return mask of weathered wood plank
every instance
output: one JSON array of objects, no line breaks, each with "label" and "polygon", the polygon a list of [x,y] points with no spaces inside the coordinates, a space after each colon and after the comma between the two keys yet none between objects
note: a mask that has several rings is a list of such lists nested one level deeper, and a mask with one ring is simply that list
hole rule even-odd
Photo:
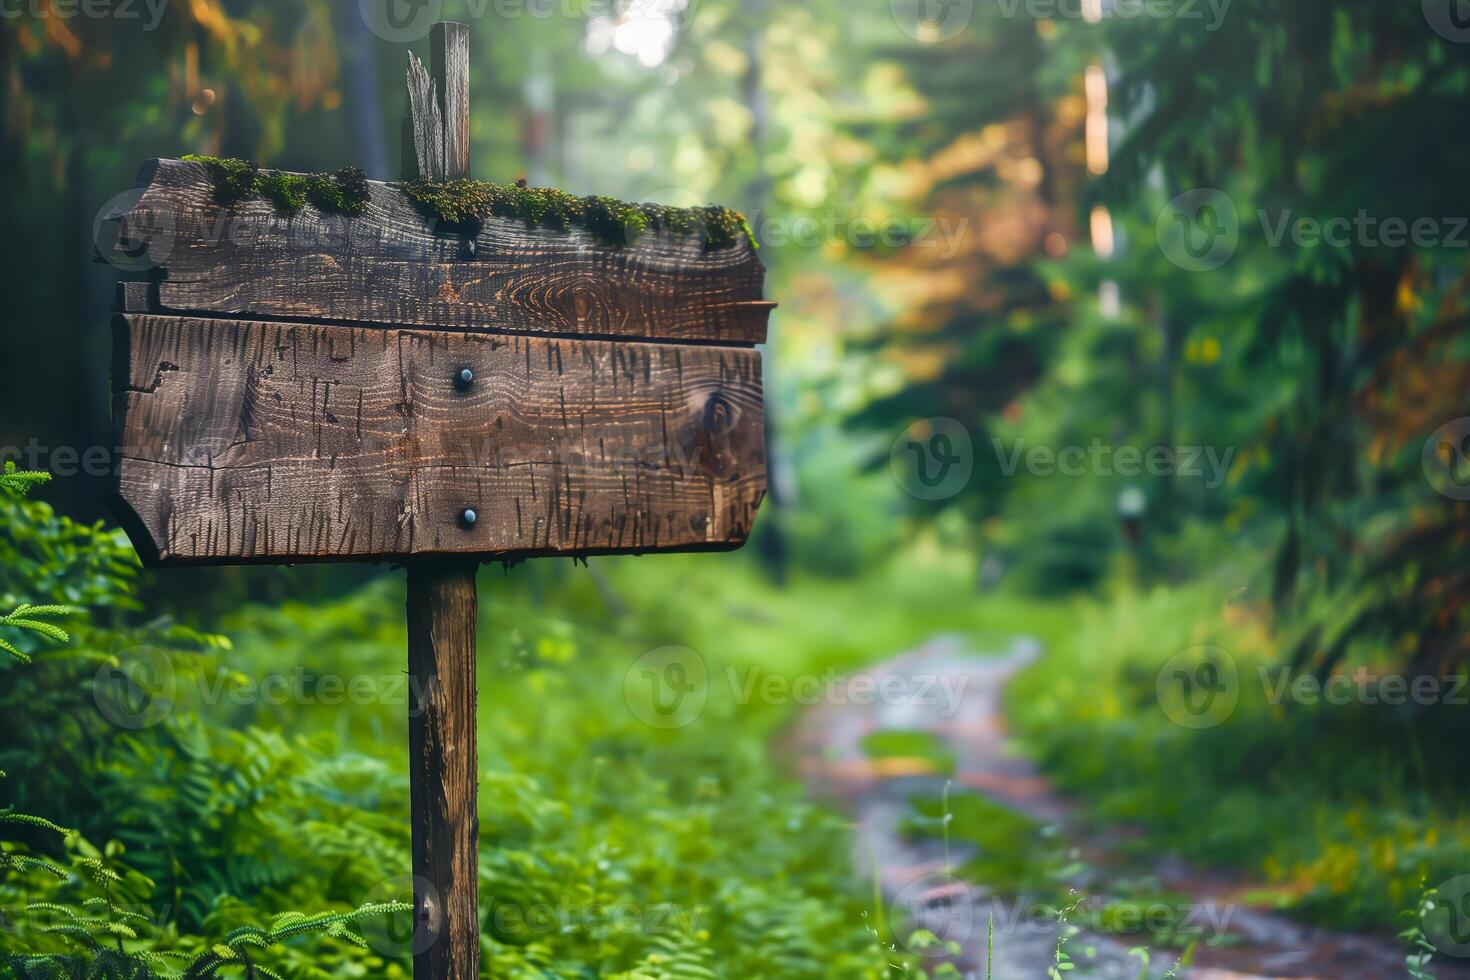
[{"label": "weathered wood plank", "polygon": [[426,980],[477,980],[479,974],[478,863],[476,685],[475,651],[477,606],[474,563],[414,562],[408,570],[407,613],[412,704],[409,719],[412,831],[415,892],[414,977]]},{"label": "weathered wood plank", "polygon": [[143,248],[162,269],[157,295],[163,311],[474,330],[750,345],[764,342],[771,304],[763,299],[764,268],[747,241],[725,249],[705,249],[700,235],[645,235],[632,247],[602,245],[586,230],[530,229],[514,219],[488,218],[472,238],[461,228],[433,227],[398,187],[371,181],[371,203],[356,218],[325,213],[309,205],[295,215],[282,214],[266,199],[252,198],[225,209],[216,201],[211,178],[201,164],[157,159],[140,172],[141,200],[119,218],[119,240],[135,251]]},{"label": "weathered wood plank", "polygon": [[[764,427],[759,353],[749,349],[135,315],[118,317],[119,362],[113,384],[122,455],[118,487],[135,541],[150,561],[166,563],[398,560],[416,556],[515,556],[733,548],[744,542],[765,490]],[[464,368],[474,373],[468,388],[456,383]],[[460,518],[467,507],[479,518],[470,528]]]}]

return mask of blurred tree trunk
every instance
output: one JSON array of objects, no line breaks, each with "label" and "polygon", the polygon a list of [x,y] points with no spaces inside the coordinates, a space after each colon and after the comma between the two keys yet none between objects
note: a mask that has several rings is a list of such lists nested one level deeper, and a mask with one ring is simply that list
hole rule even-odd
[{"label": "blurred tree trunk", "polygon": [[[1179,317],[1172,314],[1165,304],[1161,303],[1157,312],[1157,320],[1160,333],[1160,349],[1156,379],[1159,414],[1158,444],[1178,453],[1178,440],[1175,389],[1179,366],[1179,352],[1184,331]],[[1159,532],[1168,533],[1176,529],[1177,509],[1176,465],[1158,479],[1158,496],[1150,523]]]},{"label": "blurred tree trunk", "polygon": [[390,179],[398,175],[389,171],[389,159],[376,54],[374,48],[374,36],[355,6],[345,5],[340,9],[346,12],[348,53],[345,62],[347,96],[345,101],[351,115],[352,132],[356,146],[356,159],[369,175],[377,179]]},{"label": "blurred tree trunk", "polygon": [[112,266],[94,261],[95,243],[93,231],[98,210],[109,194],[97,184],[96,172],[73,157],[68,185],[72,231],[69,242],[71,261],[65,267],[73,271],[75,288],[70,290],[77,307],[79,343],[74,347],[75,377],[81,378],[78,393],[67,401],[68,411],[81,415],[66,425],[66,431],[79,436],[76,446],[80,479],[61,481],[71,497],[70,506],[87,517],[104,516],[105,503],[111,488],[110,474],[87,465],[90,447],[103,447],[112,466],[116,466],[112,436],[110,360],[111,340],[110,322],[117,276]]},{"label": "blurred tree trunk", "polygon": [[[785,582],[790,551],[784,529],[784,510],[793,500],[795,489],[791,466],[785,456],[779,433],[779,408],[774,372],[769,354],[763,359],[766,408],[766,454],[769,477],[765,519],[757,526],[756,541],[757,551],[772,578],[778,582]],[[742,99],[751,116],[750,144],[754,152],[755,170],[743,194],[745,208],[755,219],[757,226],[771,203],[772,183],[766,168],[766,147],[769,131],[769,108],[764,89],[764,68],[760,36],[768,10],[767,0],[742,0],[746,70],[742,80]],[[773,319],[766,350],[773,349],[777,320]]]},{"label": "blurred tree trunk", "polygon": [[531,53],[530,68],[523,82],[522,89],[525,109],[523,137],[523,154],[526,178],[534,186],[546,186],[553,183],[551,171],[557,154],[555,143],[560,130],[556,118],[556,90],[550,55],[547,50],[539,48]]}]

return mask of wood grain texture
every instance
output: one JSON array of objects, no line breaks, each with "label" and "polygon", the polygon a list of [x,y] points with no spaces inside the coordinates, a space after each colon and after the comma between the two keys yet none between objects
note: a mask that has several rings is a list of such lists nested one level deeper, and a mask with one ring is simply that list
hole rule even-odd
[{"label": "wood grain texture", "polygon": [[[115,413],[122,450],[117,490],[136,546],[153,563],[207,563],[386,560],[455,555],[492,557],[729,549],[743,544],[766,489],[760,354],[745,349],[134,315],[116,317]],[[465,367],[475,375],[467,391],[457,387],[454,376]],[[479,516],[469,529],[459,519],[467,506]]]},{"label": "wood grain texture", "polygon": [[407,617],[412,701],[409,720],[413,868],[415,877],[414,977],[423,980],[477,980],[479,975],[478,856],[475,633],[478,614],[474,564],[415,562],[408,570]]},{"label": "wood grain texture", "polygon": [[469,114],[469,27],[463,23],[441,22],[434,25],[431,31],[431,74],[441,94],[443,139],[442,154],[445,180],[454,180],[471,176]]},{"label": "wood grain texture", "polygon": [[132,254],[147,254],[159,268],[158,312],[191,312],[434,328],[752,345],[763,342],[772,304],[763,299],[764,269],[747,241],[726,249],[706,250],[699,235],[647,235],[628,248],[603,245],[584,230],[529,229],[516,219],[487,218],[472,237],[462,227],[434,227],[396,186],[371,181],[371,200],[363,214],[353,217],[325,213],[310,205],[293,216],[278,211],[268,200],[253,198],[225,209],[216,202],[211,179],[201,164],[159,159],[145,166],[139,178],[141,195],[137,203],[118,215],[120,244]]}]

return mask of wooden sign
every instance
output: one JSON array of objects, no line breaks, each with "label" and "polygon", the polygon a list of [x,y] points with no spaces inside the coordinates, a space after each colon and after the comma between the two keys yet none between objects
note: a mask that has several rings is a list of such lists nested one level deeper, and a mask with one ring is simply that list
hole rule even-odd
[{"label": "wooden sign", "polygon": [[146,562],[164,564],[388,560],[408,567],[409,667],[416,699],[409,722],[415,888],[414,976],[419,980],[473,980],[478,974],[475,700],[476,566],[485,559],[730,549],[745,543],[767,486],[760,344],[772,306],[762,298],[764,271],[747,237],[684,222],[662,229],[589,227],[620,212],[588,199],[583,227],[493,213],[434,217],[412,193],[469,177],[467,27],[443,23],[434,29],[430,72],[411,58],[405,154],[411,185],[355,180],[355,213],[337,213],[327,180],[274,173],[263,183],[275,196],[221,184],[220,163],[159,159],[142,168],[135,203],[117,214],[120,247],[157,267],[149,282],[122,284],[114,332],[114,419],[122,454],[116,488],[119,517]]},{"label": "wooden sign", "polygon": [[220,204],[210,172],[200,163],[160,159],[143,168],[138,203],[120,216],[119,239],[135,250],[160,249],[161,277],[145,289],[129,289],[116,327],[115,414],[122,456],[118,493],[141,552],[158,563],[406,559],[437,555],[518,556],[731,548],[744,542],[766,487],[760,355],[770,304],[760,299],[764,271],[748,241],[712,250],[697,236],[646,235],[630,246],[608,247],[584,230],[529,229],[506,217],[438,232],[398,186],[370,182],[371,202],[359,217],[325,214],[309,206],[287,216],[263,198]]}]

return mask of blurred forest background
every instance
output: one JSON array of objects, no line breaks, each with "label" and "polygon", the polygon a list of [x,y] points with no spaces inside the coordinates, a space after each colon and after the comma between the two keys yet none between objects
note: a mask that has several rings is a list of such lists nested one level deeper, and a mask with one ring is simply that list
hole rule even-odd
[{"label": "blurred forest background", "polygon": [[[1255,883],[1255,901],[1334,928],[1395,932],[1425,888],[1470,872],[1462,753],[1470,734],[1462,693],[1398,704],[1281,702],[1264,676],[1438,678],[1448,693],[1470,665],[1470,296],[1470,183],[1470,32],[1432,2],[1260,0],[1134,4],[1121,0],[846,3],[835,0],[542,0],[485,4],[445,0],[442,16],[471,23],[474,175],[670,204],[727,203],[750,217],[779,307],[767,352],[772,491],[751,546],[738,555],[532,563],[481,572],[482,893],[516,907],[573,908],[565,927],[537,929],[486,910],[486,976],[797,977],[918,975],[851,871],[842,821],[804,798],[769,746],[795,706],[741,702],[714,684],[703,716],[677,733],[649,729],[623,701],[627,664],[668,643],[695,649],[714,673],[732,664],[789,676],[874,663],[942,634],[1039,637],[1046,653],[1010,693],[1009,720],[1045,768],[1099,822],[1136,828],[1141,849],[1179,854]],[[207,696],[212,684],[295,672],[390,678],[403,670],[401,573],[342,567],[143,572],[103,511],[108,469],[88,447],[110,454],[108,322],[117,269],[93,261],[102,209],[148,158],[204,152],[307,173],[359,163],[376,179],[397,178],[408,44],[375,32],[359,4],[314,0],[171,0],[94,18],[56,0],[6,4],[0,34],[4,286],[0,443],[21,468],[52,471],[49,485],[5,497],[0,601],[66,605],[68,641],[23,627],[0,634],[33,662],[0,656],[0,802],[71,832],[11,820],[0,903],[54,902],[68,928],[0,930],[0,950],[95,957],[100,949],[203,951],[241,924],[401,898],[408,840],[403,701],[338,707]],[[365,926],[367,950],[335,934],[262,953],[288,976],[407,976],[407,948]],[[97,672],[142,660],[165,665],[178,694],[162,718],[122,726],[98,713]],[[1212,728],[1174,724],[1156,683],[1178,657],[1191,669],[1228,667],[1239,703]],[[901,464],[945,431],[970,477],[938,494]],[[620,902],[675,910],[656,930],[585,913]],[[61,878],[14,855],[61,863]]]}]

